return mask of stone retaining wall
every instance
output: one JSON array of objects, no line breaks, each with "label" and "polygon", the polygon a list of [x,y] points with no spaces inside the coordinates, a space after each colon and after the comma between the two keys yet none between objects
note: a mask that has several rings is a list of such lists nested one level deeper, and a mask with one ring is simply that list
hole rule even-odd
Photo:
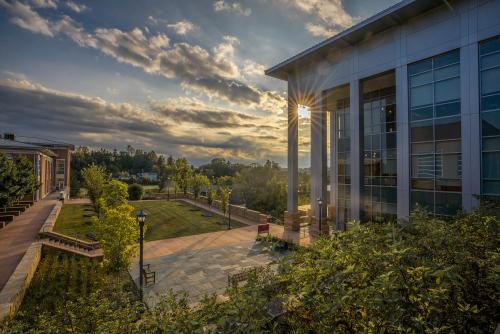
[{"label": "stone retaining wall", "polygon": [[38,242],[33,242],[28,249],[13,273],[0,293],[0,321],[2,321],[5,317],[14,315],[21,304],[25,293],[29,286],[40,260],[42,251],[42,245]]},{"label": "stone retaining wall", "polygon": [[45,221],[41,228],[39,232],[41,233],[44,232],[52,232],[54,226],[63,204],[62,203],[61,201],[58,201]]}]

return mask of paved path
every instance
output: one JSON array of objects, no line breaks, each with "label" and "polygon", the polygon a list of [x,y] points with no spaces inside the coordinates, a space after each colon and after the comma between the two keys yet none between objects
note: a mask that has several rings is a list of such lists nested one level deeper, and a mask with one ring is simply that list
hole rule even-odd
[{"label": "paved path", "polygon": [[[196,206],[205,210],[221,216],[224,216],[222,212],[220,210],[198,202],[193,200],[187,199],[175,199],[178,201],[183,201],[195,206]],[[257,225],[260,223],[253,220],[250,220],[246,218],[240,217],[235,215],[231,215],[231,220],[234,220],[242,223],[248,225]]]},{"label": "paved path", "polygon": [[21,260],[26,251],[33,241],[37,240],[38,232],[45,220],[49,215],[57,200],[58,193],[52,193],[44,199],[36,203],[19,216],[12,222],[4,228],[0,230],[0,292]]},{"label": "paved path", "polygon": [[[155,305],[160,296],[172,289],[175,293],[184,290],[189,293],[191,301],[195,302],[200,300],[203,295],[215,293],[219,295],[224,294],[227,287],[227,274],[239,272],[245,268],[266,265],[275,260],[276,255],[263,248],[261,244],[255,241],[257,234],[257,226],[250,226],[235,229],[183,237],[153,241],[145,243],[144,262],[151,265],[151,269],[156,272],[156,284],[145,288],[144,293],[145,299],[150,306]],[[282,226],[270,224],[270,232],[277,237],[305,244],[309,242],[308,238],[301,238],[297,232],[286,233]],[[130,273],[138,286],[138,257],[135,257]]]}]

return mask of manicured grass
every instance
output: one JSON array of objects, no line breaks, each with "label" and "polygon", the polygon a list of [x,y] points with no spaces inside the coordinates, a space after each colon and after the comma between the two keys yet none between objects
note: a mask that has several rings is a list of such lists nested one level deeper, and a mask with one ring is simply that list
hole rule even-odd
[{"label": "manicured grass", "polygon": [[[143,209],[148,215],[146,222],[147,228],[147,232],[145,237],[148,241],[179,237],[218,231],[227,229],[227,220],[220,216],[214,214],[209,217],[205,216],[207,212],[194,206],[185,203],[174,201],[138,201],[130,203],[138,210]],[[231,228],[236,228],[246,226],[233,220],[231,223]]]},{"label": "manicured grass", "polygon": [[[146,241],[158,240],[218,231],[227,229],[227,219],[215,214],[209,214],[205,211],[189,204],[175,201],[138,201],[130,203],[137,210],[143,209],[148,215],[146,222],[147,230],[145,237]],[[86,239],[85,234],[92,231],[91,218],[85,216],[93,213],[91,204],[66,204],[63,207],[54,227],[54,231],[60,233],[79,238]],[[232,220],[231,227],[235,228],[247,226]]]},{"label": "manicured grass", "polygon": [[85,235],[87,233],[92,231],[92,227],[91,216],[95,214],[91,204],[64,204],[54,227],[54,232],[80,238],[80,239],[89,240]]}]

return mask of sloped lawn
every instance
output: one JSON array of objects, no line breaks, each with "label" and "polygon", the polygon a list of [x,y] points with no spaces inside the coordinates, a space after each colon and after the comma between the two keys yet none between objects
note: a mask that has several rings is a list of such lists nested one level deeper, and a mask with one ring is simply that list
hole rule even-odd
[{"label": "sloped lawn", "polygon": [[[186,203],[174,201],[139,201],[130,203],[137,210],[144,210],[148,215],[146,222],[147,228],[145,239],[148,241],[179,237],[219,231],[227,229],[227,219],[215,214],[212,214]],[[93,231],[90,215],[94,214],[90,204],[66,204],[62,208],[53,231],[64,234],[84,239],[87,239],[86,234]],[[246,226],[233,220],[231,222],[231,228],[236,228]]]}]

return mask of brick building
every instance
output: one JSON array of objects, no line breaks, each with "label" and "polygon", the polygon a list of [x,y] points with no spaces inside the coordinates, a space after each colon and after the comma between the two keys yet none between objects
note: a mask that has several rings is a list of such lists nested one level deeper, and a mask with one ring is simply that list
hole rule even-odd
[{"label": "brick building", "polygon": [[32,161],[34,168],[34,172],[40,185],[39,189],[33,196],[34,201],[42,199],[52,191],[64,191],[69,195],[70,179],[70,173],[71,151],[74,150],[74,146],[70,144],[37,138],[17,137],[12,134],[5,134],[0,140],[0,152],[4,153],[8,158],[13,158],[17,156],[26,156]]}]

